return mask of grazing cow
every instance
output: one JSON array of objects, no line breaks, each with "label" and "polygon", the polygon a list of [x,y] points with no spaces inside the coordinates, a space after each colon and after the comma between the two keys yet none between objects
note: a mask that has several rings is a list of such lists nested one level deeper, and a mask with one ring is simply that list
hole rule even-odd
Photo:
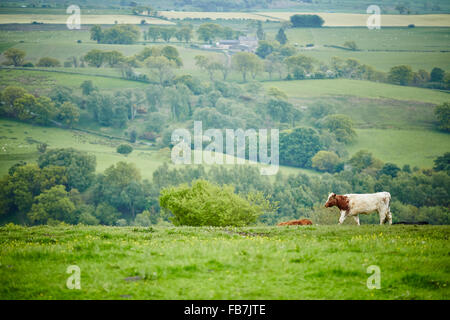
[{"label": "grazing cow", "polygon": [[301,219],[299,220],[292,220],[285,222],[278,223],[277,226],[295,225],[312,225],[312,221],[308,219]]},{"label": "grazing cow", "polygon": [[389,205],[390,205],[391,196],[389,192],[377,192],[379,193],[365,194],[353,194],[337,195],[334,193],[330,194],[325,205],[326,208],[336,206],[339,208],[341,215],[339,219],[339,224],[342,224],[347,216],[353,216],[357,224],[360,225],[358,214],[368,214],[374,211],[378,212],[380,219],[380,224],[384,224],[387,220],[392,225],[392,216]]}]

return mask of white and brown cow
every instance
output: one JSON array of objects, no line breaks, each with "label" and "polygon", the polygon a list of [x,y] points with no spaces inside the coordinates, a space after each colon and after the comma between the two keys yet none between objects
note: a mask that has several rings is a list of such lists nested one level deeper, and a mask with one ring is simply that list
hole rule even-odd
[{"label": "white and brown cow", "polygon": [[339,224],[343,223],[347,216],[353,216],[357,224],[360,225],[358,214],[368,214],[377,210],[380,218],[380,224],[384,224],[387,220],[392,225],[392,216],[389,205],[390,205],[391,196],[389,192],[377,192],[379,193],[365,194],[354,194],[336,195],[335,193],[331,193],[328,197],[325,207],[331,207],[336,206],[339,208],[341,215],[339,219]]}]

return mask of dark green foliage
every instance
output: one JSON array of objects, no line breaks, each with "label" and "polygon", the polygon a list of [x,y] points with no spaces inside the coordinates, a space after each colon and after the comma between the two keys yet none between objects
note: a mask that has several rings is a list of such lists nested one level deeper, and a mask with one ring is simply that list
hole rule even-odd
[{"label": "dark green foliage", "polygon": [[121,154],[125,154],[126,155],[132,152],[133,150],[132,146],[131,146],[127,144],[122,144],[117,147],[117,152]]},{"label": "dark green foliage", "polygon": [[320,16],[316,15],[311,15],[297,14],[290,17],[290,22],[291,20],[292,27],[297,28],[306,27],[310,28],[311,27],[321,27],[324,23],[324,21]]},{"label": "dark green foliage", "polygon": [[112,27],[105,30],[102,30],[100,26],[97,25],[91,28],[91,39],[95,40],[99,43],[112,44],[132,44],[136,42],[140,37],[140,33],[139,29],[135,26],[131,25],[116,25]]},{"label": "dark green foliage", "polygon": [[161,207],[170,211],[173,215],[172,222],[176,225],[203,226],[244,226],[255,222],[260,215],[267,211],[272,210],[270,203],[259,193],[250,194],[245,198],[234,193],[234,188],[230,186],[219,186],[203,180],[197,180],[192,183],[192,187],[185,185],[163,189],[159,199]]},{"label": "dark green foliage", "polygon": [[443,81],[445,75],[445,71],[443,69],[435,67],[436,68],[433,68],[430,74],[430,81],[433,82],[439,82]]},{"label": "dark green foliage", "polygon": [[68,188],[75,188],[80,191],[86,190],[93,182],[95,177],[96,161],[96,157],[72,148],[67,148],[65,149],[53,149],[40,156],[38,160],[38,164],[41,169],[50,166],[60,166],[66,168],[66,172],[68,179]]},{"label": "dark green foliage", "polygon": [[54,58],[48,57],[42,57],[44,58],[40,58],[37,64],[38,67],[60,67],[61,65],[60,61]]},{"label": "dark green foliage", "polygon": [[388,76],[388,81],[392,83],[402,85],[406,85],[410,84],[413,79],[413,72],[411,67],[406,65],[402,65],[400,66],[396,66],[391,68]]},{"label": "dark green foliage", "polygon": [[441,156],[440,156],[434,160],[434,165],[433,169],[437,171],[443,171],[450,175],[450,152],[448,152]]},{"label": "dark green foliage", "polygon": [[288,40],[283,28],[280,28],[277,34],[275,39],[282,45],[286,44],[286,43]]},{"label": "dark green foliage", "polygon": [[381,170],[378,173],[379,175],[384,174],[388,175],[394,178],[397,176],[398,172],[402,171],[401,170],[398,166],[392,163],[385,163]]},{"label": "dark green foliage", "polygon": [[434,112],[436,117],[439,122],[439,128],[444,131],[449,132],[450,130],[450,103],[444,103],[444,104],[436,106]]},{"label": "dark green foliage", "polygon": [[318,133],[314,129],[301,127],[288,131],[280,132],[280,164],[305,168],[311,168],[311,159],[318,151],[325,148],[321,141]]},{"label": "dark green foliage", "polygon": [[86,95],[90,95],[93,92],[97,90],[97,88],[96,88],[91,80],[85,80],[80,86],[80,87],[82,90],[82,94],[88,96]]}]

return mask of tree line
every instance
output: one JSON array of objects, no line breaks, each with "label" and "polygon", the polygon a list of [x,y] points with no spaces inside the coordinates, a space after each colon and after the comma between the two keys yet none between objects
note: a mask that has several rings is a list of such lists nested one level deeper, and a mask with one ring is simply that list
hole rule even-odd
[{"label": "tree line", "polygon": [[[236,166],[229,168],[214,166],[207,170],[202,166],[190,166],[179,169],[170,169],[165,163],[155,171],[151,180],[143,180],[138,169],[132,163],[118,162],[99,174],[95,174],[96,164],[95,156],[69,148],[65,149],[52,149],[42,153],[36,163],[17,163],[10,168],[8,174],[0,179],[0,212],[2,219],[30,225],[60,223],[94,225],[137,225],[166,224],[171,222],[177,225],[244,225],[255,223],[272,225],[288,219],[309,218],[319,224],[337,224],[338,212],[323,209],[323,204],[331,191],[339,194],[389,191],[392,196],[391,208],[394,221],[415,221],[424,220],[434,224],[449,224],[450,154],[446,154],[436,159],[434,169],[411,169],[408,165],[400,169],[390,163],[380,166],[370,153],[362,150],[351,162],[353,167],[337,173],[313,177],[304,174],[288,175],[278,173],[274,180],[260,174],[256,166]],[[364,215],[363,221],[376,224],[377,217]],[[203,206],[193,205],[200,202]]]}]

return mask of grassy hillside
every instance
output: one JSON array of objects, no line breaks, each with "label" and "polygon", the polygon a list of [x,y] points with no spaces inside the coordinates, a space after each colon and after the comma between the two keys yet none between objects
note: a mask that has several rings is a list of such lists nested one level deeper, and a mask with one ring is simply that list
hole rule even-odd
[{"label": "grassy hillside", "polygon": [[298,97],[303,98],[312,97],[335,96],[351,96],[371,98],[383,98],[408,101],[417,101],[438,104],[448,101],[450,97],[448,93],[427,89],[394,85],[383,83],[379,83],[368,81],[340,79],[310,80],[288,81],[264,82],[264,88],[275,87],[283,91],[291,97]]},{"label": "grassy hillside", "polygon": [[[0,299],[270,299],[448,299],[450,278],[447,235],[450,230],[448,226],[367,226],[347,226],[214,228],[170,227],[136,228],[65,226],[54,227],[44,226],[27,228],[15,226],[0,227]],[[69,275],[65,272],[71,264],[80,267],[81,290],[70,290],[65,286]],[[380,267],[380,289],[369,290],[366,284],[373,271],[368,273],[367,268],[373,265]]]},{"label": "grassy hillside", "polygon": [[434,165],[434,160],[438,157],[449,151],[450,141],[449,135],[444,133],[424,130],[408,130],[386,129],[382,130],[378,129],[361,129],[357,131],[358,136],[357,141],[353,144],[348,146],[348,150],[351,155],[362,149],[367,150],[373,153],[375,157],[381,159],[385,162],[389,162],[394,163],[400,166],[407,164],[421,168],[432,168]]},{"label": "grassy hillside", "polygon": [[[39,143],[47,143],[49,148],[63,148],[72,147],[78,150],[87,152],[96,156],[97,162],[97,172],[102,172],[110,166],[120,161],[134,163],[139,170],[144,179],[151,179],[153,173],[157,168],[165,163],[173,166],[170,156],[170,151],[167,149],[157,150],[151,147],[140,145],[134,145],[134,151],[127,156],[116,153],[116,148],[119,144],[127,142],[119,140],[113,140],[95,135],[74,130],[69,130],[52,127],[44,127],[31,125],[5,119],[0,119],[0,177],[7,173],[9,168],[14,164],[22,160],[29,163],[35,162],[39,156],[36,148]],[[281,166],[280,171],[286,174],[296,174],[301,172],[310,175],[318,174],[310,170]]]}]

